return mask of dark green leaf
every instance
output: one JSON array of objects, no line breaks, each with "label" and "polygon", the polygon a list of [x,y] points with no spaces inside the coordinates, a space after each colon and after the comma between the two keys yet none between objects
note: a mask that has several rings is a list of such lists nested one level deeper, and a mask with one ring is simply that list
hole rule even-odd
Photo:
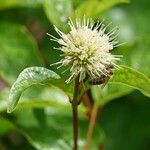
[{"label": "dark green leaf", "polygon": [[7,133],[15,128],[15,125],[14,127],[13,123],[6,119],[2,117],[0,117],[0,137]]},{"label": "dark green leaf", "polygon": [[[149,128],[150,120],[149,113],[150,115],[150,103],[149,98],[144,96],[144,95],[137,91],[131,94],[127,95],[116,100],[104,106],[103,109],[102,114],[98,120],[99,124],[104,130],[106,134],[104,145],[105,149],[108,150],[148,150],[149,148],[149,144],[150,132],[148,132]],[[126,143],[125,141],[126,138]]]},{"label": "dark green leaf", "polygon": [[5,22],[1,22],[0,25],[0,76],[2,76],[2,78],[11,84],[12,84],[19,73],[25,68],[29,66],[39,65],[43,65],[43,62],[39,56],[38,48],[36,43],[32,36],[31,35],[24,26],[16,24]]},{"label": "dark green leaf", "polygon": [[34,108],[33,111],[35,117],[41,126],[44,127],[46,126],[46,121],[45,114],[45,110],[41,108]]}]

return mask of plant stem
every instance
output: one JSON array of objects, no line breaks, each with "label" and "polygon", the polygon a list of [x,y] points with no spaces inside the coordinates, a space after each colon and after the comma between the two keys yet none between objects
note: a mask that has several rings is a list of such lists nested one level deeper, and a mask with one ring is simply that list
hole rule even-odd
[{"label": "plant stem", "polygon": [[73,127],[74,139],[74,143],[73,150],[77,150],[78,148],[78,106],[74,106],[72,105],[73,119]]},{"label": "plant stem", "polygon": [[88,118],[89,121],[90,119],[90,118],[92,111],[92,104],[90,99],[86,91],[81,98],[82,98],[82,101],[83,103],[87,109],[87,113],[86,114]]},{"label": "plant stem", "polygon": [[79,99],[78,101],[80,87],[79,78],[78,76],[75,80],[74,93],[73,99],[71,103],[72,103],[72,107],[73,119],[73,132],[74,136],[73,141],[74,141],[73,150],[78,150],[78,107]]},{"label": "plant stem", "polygon": [[96,102],[96,104],[94,104],[92,111],[92,113],[90,119],[88,130],[87,134],[86,141],[85,145],[84,150],[89,150],[92,137],[92,136],[94,129],[97,117],[99,108],[99,106]]}]

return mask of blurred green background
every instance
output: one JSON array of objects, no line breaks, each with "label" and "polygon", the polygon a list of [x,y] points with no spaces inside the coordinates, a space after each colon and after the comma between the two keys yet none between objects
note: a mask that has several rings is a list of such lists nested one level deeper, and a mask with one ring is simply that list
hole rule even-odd
[{"label": "blurred green background", "polygon": [[[52,48],[59,46],[54,42],[50,41],[46,34],[47,32],[57,36],[53,28],[53,24],[65,32],[70,31],[67,25],[68,17],[75,18],[75,16],[81,17],[84,15],[95,20],[105,19],[105,23],[113,22],[113,26],[117,25],[119,28],[119,38],[121,42],[126,42],[126,44],[114,50],[114,53],[120,54],[124,56],[120,64],[124,64],[136,69],[149,77],[150,77],[150,71],[149,67],[150,63],[150,32],[149,23],[150,13],[150,0],[73,0],[0,0],[0,150],[62,150],[71,150],[72,140],[72,118],[70,105],[66,94],[72,95],[72,88],[68,86],[64,91],[57,87],[51,86],[35,86],[24,93],[16,110],[11,114],[6,114],[7,101],[10,87],[22,70],[27,67],[34,66],[43,66],[53,70],[59,73],[62,72],[54,67],[50,68],[50,64],[59,60],[59,52]],[[101,94],[99,100],[101,104],[102,110],[98,117],[92,140],[91,150],[150,150],[150,102],[149,98],[125,85],[110,85],[103,90],[97,89]],[[82,104],[79,109],[80,117],[80,134],[79,145],[81,150],[83,149],[84,142],[88,125],[88,120],[85,114],[87,108]],[[88,92],[94,104],[94,102],[93,90]],[[66,85],[62,82],[59,87],[66,88]]]}]

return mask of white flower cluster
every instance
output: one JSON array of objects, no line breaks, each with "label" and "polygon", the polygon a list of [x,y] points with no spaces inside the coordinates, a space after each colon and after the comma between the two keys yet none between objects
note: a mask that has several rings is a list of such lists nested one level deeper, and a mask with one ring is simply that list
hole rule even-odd
[{"label": "white flower cluster", "polygon": [[82,22],[78,17],[75,24],[74,25],[70,18],[69,24],[71,31],[67,34],[66,34],[62,32],[56,27],[55,28],[56,32],[59,34],[60,38],[57,38],[49,34],[51,36],[51,40],[58,42],[61,46],[61,47],[57,48],[63,52],[62,56],[64,57],[58,62],[54,64],[61,64],[58,68],[63,66],[67,66],[70,71],[70,76],[68,80],[66,82],[68,83],[73,79],[78,76],[79,76],[79,80],[82,81],[85,77],[87,73],[91,78],[96,78],[98,77],[105,72],[107,65],[112,64],[116,67],[115,61],[120,59],[120,55],[112,55],[110,52],[113,48],[118,46],[119,41],[116,40],[117,36],[116,32],[118,28],[113,28],[109,33],[105,33],[108,26],[109,25],[106,26],[101,22],[94,23],[92,20],[83,18]]}]

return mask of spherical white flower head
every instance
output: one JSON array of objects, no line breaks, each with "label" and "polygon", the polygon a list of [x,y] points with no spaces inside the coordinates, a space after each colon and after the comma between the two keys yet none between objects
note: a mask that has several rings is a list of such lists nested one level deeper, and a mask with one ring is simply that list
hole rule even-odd
[{"label": "spherical white flower head", "polygon": [[70,25],[71,31],[67,34],[66,34],[62,32],[56,27],[55,28],[56,32],[60,35],[60,39],[57,38],[51,35],[52,39],[50,39],[56,41],[62,46],[58,49],[64,53],[60,56],[64,57],[58,62],[54,64],[62,64],[58,67],[66,66],[70,66],[68,68],[70,71],[70,76],[68,80],[66,82],[68,83],[73,79],[78,76],[79,76],[79,81],[82,81],[85,77],[87,73],[91,78],[96,78],[100,76],[101,74],[105,74],[107,66],[112,63],[115,67],[116,66],[115,61],[120,59],[118,55],[113,55],[109,52],[115,47],[118,46],[118,41],[116,41],[116,33],[117,29],[116,28],[112,29],[109,33],[105,33],[107,26],[104,26],[104,24],[99,22],[96,25],[92,20],[88,19],[86,21],[85,17],[82,22],[80,19],[77,19],[75,24],[70,20],[68,24]]}]

